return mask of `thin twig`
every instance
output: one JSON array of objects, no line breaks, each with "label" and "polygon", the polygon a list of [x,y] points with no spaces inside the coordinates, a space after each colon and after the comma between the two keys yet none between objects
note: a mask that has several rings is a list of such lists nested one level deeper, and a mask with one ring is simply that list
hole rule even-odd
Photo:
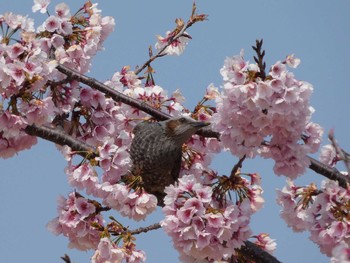
[{"label": "thin twig", "polygon": [[237,163],[233,168],[231,172],[230,177],[231,179],[234,178],[234,177],[237,173],[240,168],[242,168],[243,161],[245,160],[246,156],[245,154]]},{"label": "thin twig", "polygon": [[348,155],[338,144],[334,136],[334,131],[332,130],[330,130],[328,136],[329,140],[331,141],[332,145],[336,152],[336,155],[340,157],[339,158],[338,160],[342,160],[343,161],[349,175],[350,173],[350,164],[349,160]]},{"label": "thin twig", "polygon": [[189,28],[192,24],[191,25],[188,21],[185,26],[179,31],[179,33],[174,36],[163,48],[159,50],[157,54],[150,57],[141,67],[136,70],[135,69],[135,74],[137,75],[141,72],[148,66],[149,66],[151,62],[160,57],[162,57],[166,55],[164,52],[170,45],[184,34],[185,30]]},{"label": "thin twig", "polygon": [[155,230],[161,228],[161,227],[160,223],[155,223],[155,224],[145,227],[141,227],[133,230],[127,231],[131,234],[134,235],[142,233],[147,233],[148,231]]},{"label": "thin twig", "polygon": [[267,79],[266,78],[266,71],[265,73],[266,67],[266,62],[264,62],[265,50],[262,49],[263,41],[263,39],[259,40],[256,40],[256,45],[251,47],[254,48],[252,49],[256,52],[257,56],[256,58],[254,55],[254,61],[257,63],[260,70],[257,74],[258,74],[258,78],[259,77],[263,80]]},{"label": "thin twig", "polygon": [[[156,59],[160,57],[162,57],[166,55],[165,51],[173,42],[179,40],[177,39],[183,36],[185,36],[189,37],[189,36],[185,34],[185,31],[194,24],[199,21],[203,21],[207,19],[207,15],[202,14],[198,15],[196,13],[196,5],[194,1],[192,8],[192,13],[190,18],[184,26],[181,25],[182,27],[176,35],[171,38],[165,46],[161,49],[160,49],[156,55],[150,56],[149,60],[146,61],[141,67],[134,71],[137,76],[140,73]],[[177,27],[175,30],[179,29]]]},{"label": "thin twig", "polygon": [[62,257],[61,258],[62,260],[67,263],[71,263],[71,261],[70,257],[66,254]]}]

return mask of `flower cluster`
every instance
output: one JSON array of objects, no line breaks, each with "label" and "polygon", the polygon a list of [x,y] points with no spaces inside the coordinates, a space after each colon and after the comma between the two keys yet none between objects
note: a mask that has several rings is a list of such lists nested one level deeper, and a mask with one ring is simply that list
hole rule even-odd
[{"label": "flower cluster", "polygon": [[[337,257],[341,257],[340,251],[344,249],[348,250],[350,231],[349,217],[350,211],[350,191],[338,186],[337,182],[327,180],[322,182],[321,188],[319,191],[314,184],[307,187],[299,187],[290,181],[287,186],[282,189],[277,191],[278,195],[277,201],[282,207],[281,216],[294,231],[309,231],[311,235],[310,239],[320,247],[321,252],[329,256]],[[335,260],[334,262],[344,262]],[[341,244],[342,248],[338,248]]]},{"label": "flower cluster", "polygon": [[165,218],[161,223],[164,230],[172,237],[174,246],[180,253],[182,260],[189,262],[194,262],[194,259],[220,260],[225,256],[229,257],[234,253],[234,249],[240,247],[247,238],[251,235],[251,231],[249,227],[250,217],[255,210],[250,199],[259,198],[258,196],[249,195],[250,198],[246,198],[236,204],[228,200],[225,202],[218,202],[213,192],[212,187],[203,185],[194,175],[186,175],[179,179],[178,184],[168,186],[165,190],[167,195],[164,200],[165,206],[163,210]]},{"label": "flower cluster", "polygon": [[292,73],[287,70],[286,64],[295,67],[299,63],[290,55],[285,62],[279,61],[271,67],[269,74],[264,79],[259,75],[260,69],[256,64],[249,64],[241,55],[232,57],[226,59],[223,67],[220,71],[224,82],[221,96],[217,100],[217,111],[212,120],[214,129],[221,133],[221,139],[223,143],[233,154],[241,157],[245,155],[252,158],[259,154],[265,158],[272,158],[275,162],[274,170],[277,175],[283,174],[291,178],[303,174],[309,163],[306,155],[317,151],[322,133],[321,127],[317,124],[310,122],[311,115],[314,110],[309,105],[309,99],[313,89],[310,83],[297,80]]},{"label": "flower cluster", "polygon": [[119,263],[125,261],[129,263],[140,263],[146,261],[146,257],[144,252],[140,250],[136,250],[134,243],[130,242],[122,248],[118,246],[107,237],[105,237],[100,240],[97,249],[92,257],[91,262],[94,263],[103,263],[108,262]]},{"label": "flower cluster", "polygon": [[346,263],[350,262],[350,250],[349,243],[347,242],[341,241],[332,251],[332,255],[331,262],[334,263]]},{"label": "flower cluster", "polygon": [[[106,37],[113,31],[114,21],[111,17],[102,17],[99,10],[88,1],[75,15],[71,16],[69,8],[65,3],[58,4],[55,8],[55,14],[48,17],[35,33],[33,20],[24,16],[7,13],[0,16],[0,23],[5,34],[0,37],[0,78],[1,84],[0,91],[1,101],[0,105],[7,107],[6,111],[0,111],[1,119],[11,119],[10,123],[15,120],[16,124],[11,127],[7,124],[0,127],[0,157],[9,157],[21,150],[30,148],[38,140],[25,134],[22,129],[29,125],[50,125],[56,115],[70,113],[78,100],[79,88],[78,82],[70,80],[63,81],[64,76],[55,69],[58,63],[64,64],[84,73],[89,69],[91,60],[98,50],[102,48],[102,44]],[[46,0],[36,0],[32,11],[46,12],[50,1]],[[14,44],[10,43],[15,37],[19,38]]]},{"label": "flower cluster", "polygon": [[144,220],[147,215],[155,211],[157,204],[157,198],[153,195],[149,194],[144,191],[130,191],[130,187],[120,184],[116,184],[112,185],[106,184],[102,187],[103,194],[104,204],[120,212],[121,215],[131,218],[137,221]]},{"label": "flower cluster", "polygon": [[337,155],[336,151],[332,145],[330,144],[322,146],[322,147],[320,151],[319,160],[323,163],[332,167],[334,167],[339,160],[339,158]]},{"label": "flower cluster", "polygon": [[112,242],[110,240],[107,236],[103,238],[102,237],[98,245],[97,249],[91,259],[91,263],[98,263],[113,262],[118,263],[122,262],[124,258],[124,254],[122,249]]},{"label": "flower cluster", "polygon": [[173,38],[175,37],[177,31],[167,31],[165,37],[159,36],[157,36],[158,40],[156,44],[155,43],[155,48],[158,50],[163,50],[161,49],[165,48],[164,53],[168,55],[175,55],[179,56],[180,55],[184,52],[185,48],[189,41],[191,37],[185,32],[184,31],[183,35],[178,38],[174,40]]},{"label": "flower cluster", "polygon": [[95,249],[98,245],[100,241],[100,232],[97,228],[103,226],[104,222],[103,218],[98,212],[96,204],[75,192],[71,192],[66,200],[62,195],[58,201],[58,216],[48,223],[48,227],[50,231],[57,235],[61,234],[65,236],[69,239],[69,247],[81,250]]},{"label": "flower cluster", "polygon": [[25,121],[20,117],[16,115],[10,113],[6,111],[2,112],[0,110],[0,158],[7,158],[11,157],[19,151],[31,148],[31,146],[37,143],[37,138],[26,134],[21,129],[26,127]]}]

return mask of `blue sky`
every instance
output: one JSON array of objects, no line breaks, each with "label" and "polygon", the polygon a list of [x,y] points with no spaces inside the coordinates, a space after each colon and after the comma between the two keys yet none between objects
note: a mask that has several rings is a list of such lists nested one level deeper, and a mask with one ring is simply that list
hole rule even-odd
[{"label": "blue sky", "polygon": [[[239,54],[241,48],[245,48],[245,58],[251,61],[253,53],[251,47],[257,38],[264,38],[267,67],[293,53],[303,61],[294,72],[297,78],[312,83],[314,87],[312,105],[316,110],[312,120],[322,125],[327,133],[332,127],[340,144],[346,149],[350,150],[348,132],[350,125],[348,120],[350,91],[348,67],[350,61],[349,12],[350,2],[343,0],[333,1],[323,0],[295,1],[271,0],[234,1],[230,0],[211,1],[197,0],[198,12],[208,14],[209,20],[195,25],[188,31],[193,39],[181,57],[163,57],[154,63],[156,83],[171,92],[179,88],[186,98],[186,107],[193,108],[200,99],[209,83],[220,86],[222,81],[219,71],[223,64],[225,57]],[[0,161],[1,172],[0,177],[0,250],[2,262],[63,262],[58,258],[67,252],[75,263],[88,262],[91,253],[67,249],[67,240],[63,237],[57,237],[48,232],[45,226],[56,214],[56,201],[58,194],[66,195],[71,189],[67,184],[64,168],[66,163],[53,145],[42,140],[30,150],[19,153],[16,157]],[[104,15],[114,16],[116,23],[116,29],[105,44],[105,51],[99,53],[96,57],[89,75],[103,81],[109,78],[124,66],[129,65],[133,68],[137,65],[142,65],[147,58],[149,45],[154,45],[156,40],[155,36],[173,28],[175,18],[180,17],[186,20],[191,12],[192,1],[186,0],[168,1],[160,0],[138,1],[121,1],[99,0],[99,6]],[[263,181],[265,204],[265,208],[252,218],[252,228],[255,233],[266,232],[279,243],[275,255],[281,262],[329,262],[328,258],[320,254],[318,247],[308,239],[308,233],[293,233],[279,217],[279,208],[275,202],[275,189],[283,187],[286,179],[273,174],[271,161],[256,159],[245,162],[243,172],[260,172]],[[174,263],[179,261],[177,253],[173,248],[170,240],[160,229],[137,237],[137,247],[146,251],[149,262],[161,262]],[[45,16],[31,13],[32,0],[14,1],[0,0],[0,14],[9,11],[37,18],[36,26],[40,25]],[[237,159],[226,152],[216,157],[213,166],[222,174],[228,174]],[[321,182],[322,177],[309,170],[297,183]],[[145,222],[140,223],[145,226],[163,219],[159,210]],[[66,1],[73,12],[85,1]],[[136,226],[133,222],[120,218],[126,225]],[[53,10],[54,6],[62,1],[52,1],[49,10]],[[119,217],[115,211],[114,216]]]}]

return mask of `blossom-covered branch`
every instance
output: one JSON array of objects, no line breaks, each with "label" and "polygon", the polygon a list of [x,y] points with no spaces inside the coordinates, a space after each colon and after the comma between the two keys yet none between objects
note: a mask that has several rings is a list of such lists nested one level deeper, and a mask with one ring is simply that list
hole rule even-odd
[{"label": "blossom-covered branch", "polygon": [[346,189],[347,189],[350,184],[350,177],[345,175],[341,173],[335,168],[329,166],[309,156],[308,157],[311,163],[309,167],[312,170],[321,175],[322,175],[331,180],[336,181],[340,184],[339,185]]},{"label": "blossom-covered branch", "polygon": [[[57,69],[68,77],[83,83],[90,87],[100,91],[117,102],[121,102],[138,109],[150,115],[158,120],[163,120],[170,119],[171,115],[156,109],[148,104],[141,101],[133,98],[118,91],[111,88],[99,81],[95,79],[82,74],[74,70],[62,65],[58,65]],[[209,129],[202,129],[196,133],[198,134],[207,137],[219,138],[219,133],[213,131]]]},{"label": "blossom-covered branch", "polygon": [[[293,179],[303,174],[307,167],[338,182],[328,181],[320,192],[313,184],[307,188],[300,188],[290,184],[290,189],[282,191],[280,201],[286,209],[284,214],[295,220],[296,208],[305,209],[311,200],[338,200],[332,204],[331,219],[340,221],[348,217],[348,200],[343,198],[348,179],[342,177],[336,169],[332,169],[307,156],[318,151],[323,131],[319,125],[310,121],[314,110],[309,103],[313,88],[311,84],[297,79],[287,67],[294,68],[301,62],[292,55],[275,63],[267,73],[261,40],[252,48],[256,51],[255,64],[244,60],[243,54],[226,59],[222,69],[223,87],[221,92],[211,84],[207,89],[207,93],[192,113],[182,105],[184,98],[178,90],[169,96],[166,90],[155,84],[151,63],[158,57],[181,54],[191,36],[185,30],[195,23],[206,19],[206,15],[197,15],[195,3],[192,8],[192,14],[187,23],[176,18],[176,28],[159,37],[155,46],[158,52],[155,56],[150,48],[148,61],[134,72],[125,67],[104,84],[85,75],[90,67],[92,59],[114,27],[114,18],[102,16],[96,5],[89,1],[72,16],[66,3],[55,6],[55,15],[50,15],[36,31],[32,21],[24,17],[7,14],[0,17],[0,24],[7,28],[1,42],[0,59],[1,96],[0,129],[0,157],[7,158],[37,143],[37,136],[60,145],[68,145],[61,150],[68,163],[65,171],[70,185],[76,190],[58,200],[58,215],[47,225],[51,232],[69,237],[69,246],[82,250],[95,249],[91,262],[145,262],[145,252],[137,250],[134,235],[161,228],[171,236],[182,261],[189,262],[202,259],[210,261],[243,259],[265,262],[279,262],[260,252],[259,247],[271,253],[275,248],[275,242],[265,234],[253,236],[249,225],[251,216],[262,208],[263,201],[260,177],[257,173],[240,173],[244,158],[253,158],[258,155],[275,160],[274,173]],[[177,166],[171,168],[179,179],[168,183],[160,190],[165,218],[160,223],[130,230],[116,220],[106,223],[101,212],[111,209],[118,211],[120,215],[139,221],[156,210],[158,196],[148,193],[146,176],[138,170],[144,170],[147,165],[136,167],[132,152],[138,122],[152,117],[160,121],[181,115],[190,115],[195,119],[212,123],[212,130],[206,129],[180,144]],[[219,176],[211,167],[212,155],[220,152],[225,147],[240,159],[233,168],[230,176]],[[160,134],[166,133],[166,140],[156,140],[169,153],[169,138],[179,139],[179,122],[160,122],[153,127],[162,127]],[[49,0],[35,0],[34,10],[46,13]],[[319,198],[332,188],[340,192],[339,199]],[[288,190],[293,191],[297,202],[300,195],[304,203],[294,202],[288,196]],[[319,206],[314,202],[316,212],[311,215],[319,222]],[[148,67],[147,81],[137,75]],[[19,40],[12,43],[13,35],[20,29]],[[85,198],[78,190],[101,200]],[[258,238],[257,244],[248,243],[247,238]],[[204,105],[208,100],[215,100],[216,106]],[[141,160],[151,155],[140,150]],[[159,145],[150,142],[151,150],[159,149]],[[169,163],[168,156],[165,162],[156,158],[156,170],[159,162]],[[77,161],[74,155],[81,155],[85,159]],[[157,178],[165,180],[162,172]],[[149,141],[141,136],[142,143]],[[321,229],[313,226],[309,229]],[[334,245],[340,240],[334,239]]]},{"label": "blossom-covered branch", "polygon": [[142,233],[147,233],[148,231],[155,230],[161,228],[161,225],[158,223],[156,223],[146,227],[142,227],[129,231],[132,235],[134,235]]},{"label": "blossom-covered branch", "polygon": [[252,260],[252,262],[256,262],[273,263],[282,263],[278,259],[255,244],[248,240],[244,242],[244,246],[243,246],[238,250],[240,251],[244,254],[244,258],[249,262],[251,262],[247,260]]},{"label": "blossom-covered branch", "polygon": [[171,32],[169,32],[168,36],[166,38],[162,38],[161,40],[164,44],[160,47],[156,55],[150,55],[150,58],[139,68],[135,71],[136,76],[140,73],[147,67],[156,59],[163,56],[167,55],[169,47],[173,45],[177,46],[182,42],[178,40],[181,38],[191,38],[186,32],[185,34],[185,30],[192,26],[193,24],[199,21],[204,21],[207,17],[207,15],[203,14],[196,14],[196,5],[194,1],[192,8],[192,13],[190,18],[185,25],[182,19],[176,19],[176,29]]},{"label": "blossom-covered branch", "polygon": [[[160,111],[149,105],[115,90],[100,82],[94,79],[84,75],[74,70],[58,64],[57,69],[66,75],[70,78],[81,82],[104,93],[106,95],[112,98],[113,100],[121,102],[145,112],[159,120],[164,120],[170,118],[171,116],[164,112]],[[76,151],[80,151],[83,149],[87,150],[83,145],[79,145],[79,142],[71,138],[68,140],[68,136],[61,132],[56,132],[53,136],[49,134],[54,131],[53,129],[37,127],[28,128],[28,134],[38,136],[61,145],[67,145]],[[340,172],[333,168],[331,168],[311,157],[306,157],[311,161],[309,168],[317,173],[330,179],[338,181],[340,186],[346,187],[347,183],[350,183],[350,179],[341,174]],[[212,137],[219,138],[219,133],[213,131],[209,129],[203,129],[198,132],[198,134],[208,137]]]},{"label": "blossom-covered branch", "polygon": [[96,157],[98,155],[95,148],[69,135],[62,131],[44,126],[29,125],[23,130],[29,135],[36,136],[62,146],[66,145],[70,147],[73,151],[85,158],[89,157],[92,158]]}]

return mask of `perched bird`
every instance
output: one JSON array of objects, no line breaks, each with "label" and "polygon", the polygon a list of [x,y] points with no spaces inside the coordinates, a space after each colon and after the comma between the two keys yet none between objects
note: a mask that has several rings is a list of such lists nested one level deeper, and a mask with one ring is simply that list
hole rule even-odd
[{"label": "perched bird", "polygon": [[164,196],[164,188],[173,183],[178,179],[181,167],[182,151],[182,145],[191,138],[192,135],[202,127],[209,125],[209,123],[205,122],[196,121],[188,117],[178,117],[159,122],[149,122],[145,121],[137,125],[134,129],[134,137],[131,145],[130,154],[132,163],[131,173],[136,176],[141,175],[144,189],[149,193],[156,195],[159,204],[161,204]]}]

